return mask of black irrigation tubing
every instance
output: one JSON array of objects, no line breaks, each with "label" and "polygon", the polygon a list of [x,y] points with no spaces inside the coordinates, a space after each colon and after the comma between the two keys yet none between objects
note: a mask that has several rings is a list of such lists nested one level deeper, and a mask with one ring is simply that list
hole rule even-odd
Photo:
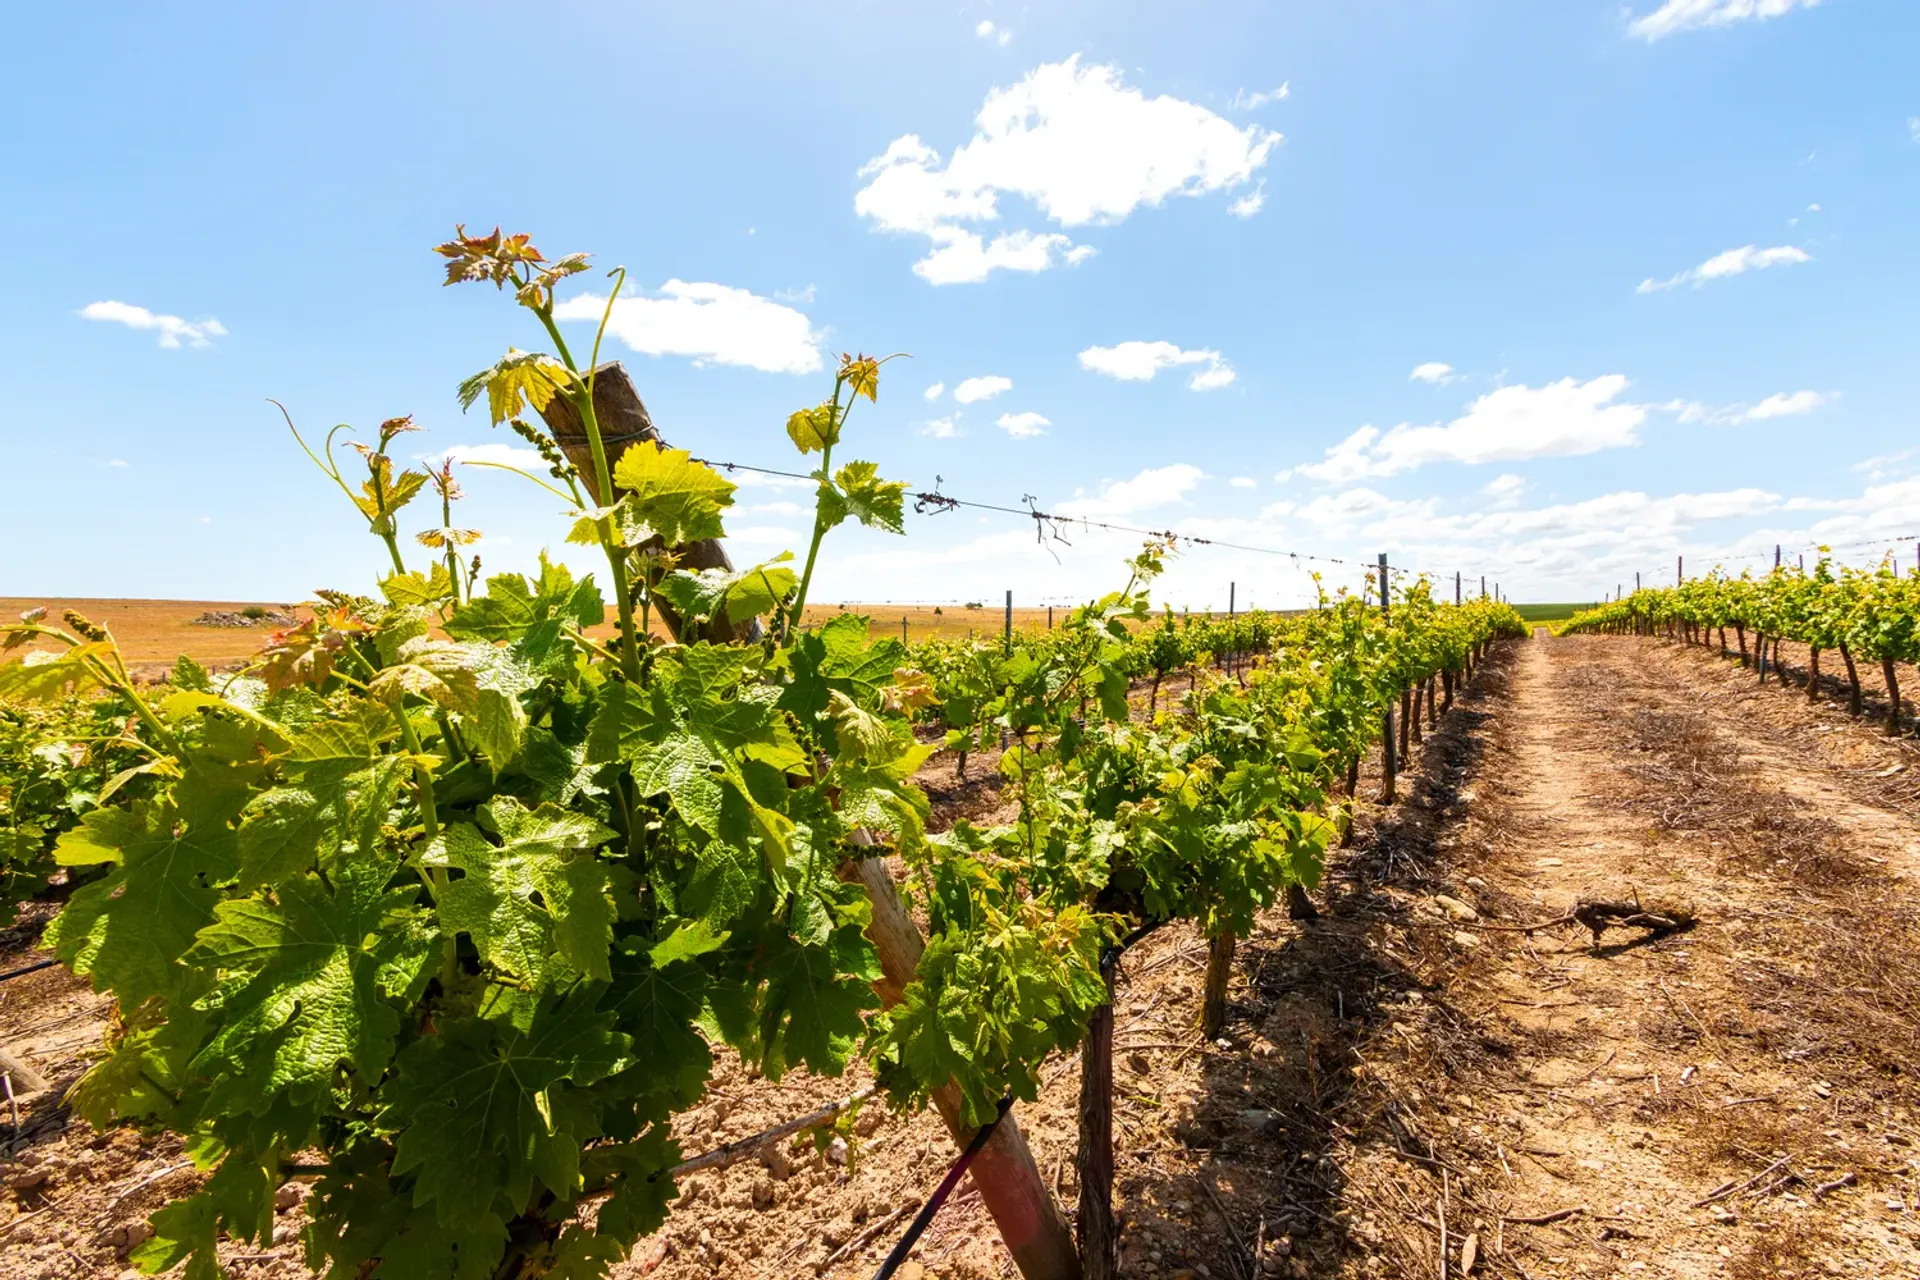
[{"label": "black irrigation tubing", "polygon": [[1013,1098],[1008,1094],[1000,1100],[996,1117],[976,1132],[972,1139],[912,1221],[906,1231],[875,1272],[872,1280],[887,1280],[906,1262],[912,1249],[1001,1121],[1009,1113]]},{"label": "black irrigation tubing", "polygon": [[54,966],[61,962],[56,959],[46,959],[0,974],[0,982],[9,980],[43,970]]},{"label": "black irrigation tubing", "polygon": [[[1018,507],[960,499],[941,493],[937,491],[912,493],[916,514],[933,514],[964,508],[1028,517],[1036,521],[1036,536],[1044,543],[1049,524],[1055,540],[1065,542],[1060,530],[1075,527],[1125,533],[1264,555],[1338,565],[1375,573],[1378,567],[1376,563],[1245,544],[1179,533],[1170,529],[1157,530],[1080,517],[1043,512],[1032,506]],[[721,460],[692,458],[703,465],[727,471],[744,471],[804,481],[819,481],[818,474],[804,474]],[[1426,571],[1389,567],[1390,575],[1418,576]],[[1436,582],[1439,577],[1428,573]]]}]

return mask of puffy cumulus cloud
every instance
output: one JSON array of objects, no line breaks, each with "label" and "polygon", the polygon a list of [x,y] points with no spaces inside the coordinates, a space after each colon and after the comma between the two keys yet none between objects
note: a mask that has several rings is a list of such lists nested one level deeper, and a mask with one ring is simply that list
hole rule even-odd
[{"label": "puffy cumulus cloud", "polygon": [[[649,355],[689,356],[698,367],[713,364],[739,366],[777,373],[811,373],[823,368],[819,334],[802,311],[742,289],[724,285],[670,279],[652,296],[623,296],[614,303],[607,330],[633,350]],[[606,308],[606,298],[582,293],[557,304],[553,312],[558,320],[598,322]]]},{"label": "puffy cumulus cloud", "polygon": [[1809,414],[1839,399],[1839,393],[1824,393],[1812,390],[1803,390],[1791,393],[1774,393],[1756,403],[1715,407],[1696,402],[1678,401],[1662,406],[1676,411],[1676,420],[1682,424],[1739,425],[1760,421]]},{"label": "puffy cumulus cloud", "polygon": [[1200,468],[1185,462],[1161,467],[1145,469],[1131,479],[1105,484],[1097,495],[1076,498],[1056,505],[1054,509],[1059,514],[1080,517],[1122,516],[1183,503],[1188,494],[1206,477]]},{"label": "puffy cumulus cloud", "polygon": [[1365,477],[1389,476],[1435,462],[1483,463],[1553,456],[1574,456],[1638,444],[1638,431],[1648,415],[1648,406],[1616,402],[1629,383],[1623,375],[1613,374],[1581,382],[1569,377],[1537,388],[1520,385],[1499,388],[1474,400],[1462,416],[1444,425],[1399,425],[1384,433],[1365,425],[1326,451],[1323,460],[1293,468],[1294,472],[1325,483],[1341,484]]},{"label": "puffy cumulus cloud", "polygon": [[1207,349],[1183,350],[1171,342],[1133,340],[1108,347],[1094,346],[1079,352],[1078,360],[1084,369],[1122,380],[1135,381],[1151,380],[1163,369],[1185,366],[1200,366],[1188,381],[1189,388],[1196,390],[1213,390],[1232,384],[1238,375],[1218,351]]},{"label": "puffy cumulus cloud", "polygon": [[1257,487],[1257,482],[1253,477],[1238,476],[1230,478],[1229,483],[1233,488],[1251,489]]},{"label": "puffy cumulus cloud", "polygon": [[1457,380],[1452,365],[1436,361],[1419,364],[1410,372],[1410,380],[1424,382],[1435,385],[1444,385]]},{"label": "puffy cumulus cloud", "polygon": [[999,269],[1030,271],[1081,261],[1092,251],[1062,234],[1018,229],[986,239],[970,226],[999,220],[1002,195],[1024,197],[1049,221],[1066,228],[1117,223],[1143,205],[1237,188],[1253,180],[1282,135],[1253,125],[1242,128],[1199,105],[1164,95],[1151,98],[1127,84],[1117,66],[1082,65],[1077,56],[1035,68],[1021,83],[991,90],[975,119],[975,135],[945,158],[916,135],[902,135],[858,172],[867,182],[855,195],[855,211],[880,231],[927,236],[932,249],[913,269],[935,284],[980,281]]},{"label": "puffy cumulus cloud", "polygon": [[1090,246],[1076,245],[1066,236],[1058,233],[1038,234],[1025,230],[1001,234],[990,240],[964,228],[941,226],[927,232],[934,248],[913,267],[914,271],[933,284],[973,283],[984,280],[996,269],[1037,272],[1058,264],[1077,265],[1096,253]]},{"label": "puffy cumulus cloud", "polygon": [[188,321],[178,316],[155,313],[143,307],[118,301],[105,300],[88,304],[79,311],[80,316],[89,320],[120,324],[136,330],[157,332],[158,344],[161,348],[176,349],[184,347],[204,348],[210,346],[212,339],[228,335],[220,321],[211,317],[196,321]]},{"label": "puffy cumulus cloud", "polygon": [[945,382],[937,382],[925,388],[924,398],[929,401],[937,400],[945,391]]},{"label": "puffy cumulus cloud", "polygon": [[988,400],[1013,388],[1012,379],[998,375],[982,375],[965,379],[954,388],[953,397],[957,403],[968,404]]},{"label": "puffy cumulus cloud", "polygon": [[996,424],[1011,437],[1018,439],[1035,437],[1045,433],[1045,428],[1051,425],[1050,420],[1036,412],[1027,411],[1018,413],[1005,413],[998,418]]},{"label": "puffy cumulus cloud", "polygon": [[918,431],[920,435],[936,439],[954,439],[964,434],[959,425],[960,415],[956,413],[947,417],[931,419],[921,425]]},{"label": "puffy cumulus cloud", "polygon": [[1658,8],[1631,21],[1628,29],[1631,34],[1652,41],[1686,30],[1707,27],[1722,27],[1749,20],[1766,20],[1784,15],[1795,9],[1816,7],[1821,0],[1667,0]]},{"label": "puffy cumulus cloud", "polygon": [[1645,279],[1636,289],[1641,294],[1670,290],[1686,283],[1698,288],[1709,282],[1782,265],[1797,265],[1811,261],[1810,255],[1795,246],[1778,246],[1761,250],[1752,244],[1720,252],[1701,264],[1663,280]]}]

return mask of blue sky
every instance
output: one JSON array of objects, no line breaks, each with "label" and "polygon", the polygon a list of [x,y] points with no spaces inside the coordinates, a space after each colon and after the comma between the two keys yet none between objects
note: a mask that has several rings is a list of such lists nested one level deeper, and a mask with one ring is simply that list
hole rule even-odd
[{"label": "blue sky", "polygon": [[[457,409],[455,383],[540,334],[504,296],[442,287],[430,249],[458,223],[530,231],[543,249],[628,266],[635,293],[608,348],[630,368],[666,438],[705,456],[789,468],[785,415],[824,396],[833,352],[907,351],[849,427],[850,450],[894,476],[970,499],[1186,532],[1255,547],[1490,576],[1518,599],[1588,598],[1642,573],[1825,541],[1867,560],[1920,525],[1914,407],[1920,386],[1920,8],[1903,0],[1297,0],[1287,3],[882,6],[873,4],[148,6],[42,7],[12,19],[17,64],[0,92],[8,192],[0,222],[16,251],[0,320],[13,400],[0,424],[0,593],[296,600],[318,586],[367,589],[383,560],[344,501],[293,446],[267,396],[315,432],[411,412],[427,430],[415,452],[518,443]],[[1077,527],[1043,548],[1026,518],[964,511],[910,518],[906,538],[843,531],[830,541],[816,599],[1060,602],[1113,586],[1132,537]],[[1184,549],[1159,592],[1174,604],[1298,603],[1313,562],[1213,546]],[[521,568],[565,532],[553,498],[507,475],[469,470],[462,522],[485,529],[488,567]],[[760,559],[805,539],[805,488],[747,484],[731,522],[736,562]]]}]

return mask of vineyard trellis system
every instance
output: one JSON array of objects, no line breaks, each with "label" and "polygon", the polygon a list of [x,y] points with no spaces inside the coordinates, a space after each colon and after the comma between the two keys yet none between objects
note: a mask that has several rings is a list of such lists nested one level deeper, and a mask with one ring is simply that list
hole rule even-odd
[{"label": "vineyard trellis system", "polygon": [[[392,456],[411,419],[386,420],[367,443],[293,436],[364,521],[386,560],[376,596],[327,591],[243,673],[217,676],[183,658],[163,686],[137,686],[105,627],[35,610],[0,632],[25,658],[0,667],[4,864],[16,898],[60,870],[72,892],[45,934],[56,957],[116,1004],[109,1049],[68,1095],[82,1118],[178,1132],[207,1179],[158,1211],[133,1263],[211,1280],[220,1238],[269,1242],[277,1187],[311,1179],[306,1257],[333,1279],[600,1277],[667,1218],[685,1162],[670,1125],[703,1096],[718,1042],[773,1081],[795,1066],[834,1077],[862,1058],[891,1105],[941,1114],[1023,1276],[1111,1275],[1111,983],[1124,938],[1168,921],[1192,921],[1210,942],[1202,1027],[1218,1035],[1234,944],[1261,911],[1318,885],[1328,846],[1351,828],[1360,758],[1381,742],[1392,774],[1494,642],[1526,631],[1511,608],[1487,598],[1448,603],[1383,563],[1371,593],[1323,595],[1311,612],[1176,619],[1150,603],[1172,543],[1155,537],[1125,565],[1126,582],[1043,632],[906,646],[852,616],[800,625],[827,535],[848,521],[900,534],[908,487],[845,455],[854,408],[876,400],[885,359],[843,356],[826,399],[785,424],[816,491],[807,553],[736,570],[721,547],[734,484],[660,438],[620,366],[576,360],[554,320],[554,289],[588,265],[496,231],[441,244],[449,283],[493,283],[538,323],[552,354],[512,350],[458,391],[543,454],[546,473],[518,472],[570,507],[567,537],[604,555],[617,634],[593,638],[608,608],[598,585],[542,558],[539,573],[480,575],[452,464],[404,470]],[[1036,1168],[1013,1106],[1037,1096],[1044,1061],[1078,1050],[1083,1073],[1079,1239]],[[1002,826],[927,832],[928,802],[910,779],[941,744],[966,754],[992,744],[1016,817]],[[403,544],[399,516],[425,496],[434,520]],[[1162,684],[1186,676],[1183,695],[1163,709]]]}]

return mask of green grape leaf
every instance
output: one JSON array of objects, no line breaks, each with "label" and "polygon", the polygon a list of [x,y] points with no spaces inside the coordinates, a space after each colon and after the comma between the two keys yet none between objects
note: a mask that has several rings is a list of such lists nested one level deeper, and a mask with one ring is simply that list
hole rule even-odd
[{"label": "green grape leaf", "polygon": [[864,525],[898,534],[904,533],[903,503],[906,486],[904,482],[884,481],[877,477],[877,464],[863,461],[852,461],[838,469],[834,478],[836,487],[843,497],[849,513]]},{"label": "green grape leaf", "polygon": [[732,504],[735,485],[704,464],[692,460],[689,451],[667,448],[654,441],[641,441],[629,447],[614,467],[613,477],[616,487],[624,492],[623,503],[631,503],[636,521],[649,527],[668,547],[723,536],[721,511]]},{"label": "green grape leaf", "polygon": [[457,715],[470,741],[498,771],[516,755],[529,718],[518,697],[536,682],[507,652],[486,644],[445,642],[421,636],[400,646],[399,664],[385,668],[369,684],[369,692],[381,699],[396,704],[405,693],[420,696]]},{"label": "green grape leaf", "polygon": [[784,552],[774,560],[740,571],[709,569],[697,571],[678,570],[668,575],[656,589],[686,617],[702,619],[718,618],[736,624],[772,613],[797,587],[797,575],[783,564],[793,559],[792,552]]},{"label": "green grape leaf", "polygon": [[496,365],[471,376],[459,385],[458,396],[463,411],[470,409],[483,393],[487,394],[492,424],[496,426],[522,414],[524,405],[531,404],[537,412],[545,409],[557,391],[572,384],[572,375],[564,365],[543,354],[510,350]]},{"label": "green grape leaf", "polygon": [[245,978],[208,1000],[217,1006],[217,1027],[192,1064],[198,1070],[220,1076],[212,1104],[233,1112],[262,1112],[282,1090],[313,1099],[329,1089],[343,1064],[369,1082],[379,1080],[394,1049],[400,1019],[379,991],[380,972],[392,963],[395,949],[418,951],[423,934],[400,923],[417,912],[414,888],[386,889],[387,869],[370,856],[336,868],[330,887],[312,875],[277,883],[274,902],[244,897],[223,902],[187,957],[189,963],[214,966],[230,978]]},{"label": "green grape leaf", "polygon": [[833,402],[824,402],[816,406],[798,411],[789,416],[786,429],[791,440],[803,455],[823,450],[837,442],[845,411]]},{"label": "green grape leaf", "polygon": [[714,982],[705,968],[693,963],[657,963],[642,949],[645,945],[637,940],[622,944],[616,954],[614,991],[620,1026],[633,1038],[633,1060],[642,1064],[666,1096],[661,1100],[681,1109],[699,1098],[712,1067],[711,1049],[697,1027]]},{"label": "green grape leaf", "polygon": [[576,1194],[580,1138],[558,1119],[566,1115],[565,1084],[586,1087],[624,1068],[630,1060],[630,1039],[614,1030],[613,1014],[595,1011],[587,998],[542,1005],[524,1033],[476,1017],[442,1020],[435,1034],[416,1040],[399,1058],[397,1075],[382,1092],[386,1103],[377,1124],[396,1136],[393,1174],[413,1174],[412,1203],[432,1207],[442,1223],[455,1224],[497,1205],[515,1213],[529,1202],[535,1177],[573,1173],[560,1185],[546,1184],[565,1203]]},{"label": "green grape leaf", "polygon": [[678,1194],[669,1170],[680,1161],[681,1151],[664,1126],[654,1125],[636,1139],[596,1152],[595,1175],[613,1189],[611,1197],[601,1206],[595,1225],[599,1232],[627,1245],[663,1225],[670,1205]]},{"label": "green grape leaf", "polygon": [[100,990],[111,990],[124,1008],[134,1008],[150,997],[174,993],[186,972],[176,964],[202,928],[212,922],[221,886],[232,879],[238,868],[236,837],[229,823],[234,814],[219,801],[182,787],[167,801],[135,801],[124,810],[94,810],[83,823],[85,837],[63,847],[62,856],[98,861],[104,852],[115,865],[104,875],[81,886],[46,931],[47,942],[61,959]]},{"label": "green grape leaf", "polygon": [[381,580],[379,584],[382,593],[391,604],[398,606],[434,606],[454,595],[454,585],[445,564],[435,561],[426,576],[415,570],[393,574]]},{"label": "green grape leaf", "polygon": [[869,983],[880,975],[871,947],[855,927],[849,937],[835,936],[832,947],[801,947],[779,942],[770,944],[770,956],[764,963],[767,987],[761,1018],[762,1066],[769,1078],[777,1080],[789,1063],[804,1062],[815,1074],[838,1076],[864,1030],[864,1012],[880,1004]]},{"label": "green grape leaf", "polygon": [[98,683],[84,659],[91,657],[104,660],[112,649],[111,643],[85,643],[59,654],[41,650],[30,651],[19,661],[0,665],[0,696],[31,700],[47,700],[86,689]]},{"label": "green grape leaf", "polygon": [[204,667],[186,655],[181,655],[176,661],[168,677],[168,683],[175,690],[198,692],[212,692],[212,683],[210,675]]},{"label": "green grape leaf", "polygon": [[496,845],[478,828],[461,822],[446,827],[424,854],[425,863],[463,872],[440,893],[439,916],[444,928],[469,934],[484,961],[530,989],[538,989],[550,979],[555,959],[593,979],[609,980],[608,954],[614,917],[609,868],[591,851],[615,835],[590,818],[547,803],[530,812],[512,797],[500,797],[478,810],[482,823],[500,839]]},{"label": "green grape leaf", "polygon": [[[752,746],[778,747],[777,714],[771,705],[734,696],[752,652],[701,644],[681,651],[681,661],[659,663],[653,683],[643,691],[625,683],[609,685],[589,734],[589,759],[599,762],[626,760],[631,764],[634,784],[640,797],[667,794],[681,818],[708,836],[725,835],[743,843],[748,831],[740,818],[766,820],[742,772],[739,753]],[[723,812],[723,799],[730,793],[749,804],[747,811]]]}]

